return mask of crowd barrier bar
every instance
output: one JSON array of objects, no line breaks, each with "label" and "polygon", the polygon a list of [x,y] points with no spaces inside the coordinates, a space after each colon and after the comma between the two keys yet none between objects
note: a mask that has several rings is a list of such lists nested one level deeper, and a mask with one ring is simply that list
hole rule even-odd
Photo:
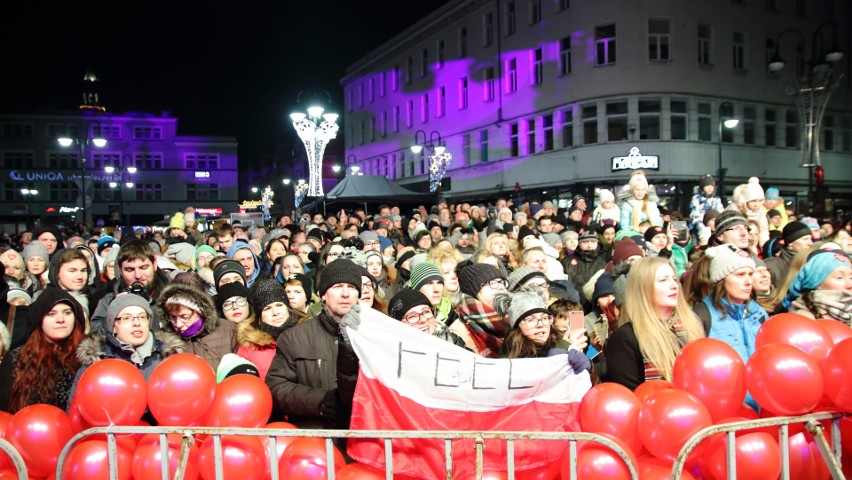
[{"label": "crowd barrier bar", "polygon": [[[582,432],[482,432],[460,431],[386,431],[283,429],[218,428],[206,427],[161,427],[113,426],[91,428],[76,435],[65,445],[58,461],[56,479],[61,480],[62,468],[69,452],[74,445],[92,435],[105,434],[107,438],[110,480],[118,479],[117,464],[117,448],[116,435],[139,434],[159,434],[161,453],[161,480],[168,480],[168,453],[167,434],[180,434],[182,438],[179,460],[174,479],[181,480],[187,463],[189,451],[197,435],[209,435],[213,438],[216,480],[223,480],[222,449],[222,435],[267,437],[269,442],[268,449],[270,476],[271,480],[279,480],[278,467],[276,463],[277,437],[302,437],[323,438],[325,442],[327,465],[334,465],[334,450],[332,438],[359,438],[382,439],[385,447],[385,476],[387,480],[393,479],[392,439],[444,439],[444,449],[446,480],[452,480],[453,464],[452,441],[462,439],[474,439],[475,459],[475,480],[482,480],[485,440],[506,440],[506,463],[509,480],[514,480],[514,441],[523,440],[569,441],[570,480],[577,479],[577,441],[589,441],[598,443],[614,451],[626,464],[632,479],[638,479],[637,469],[626,452],[615,442],[604,436]],[[335,469],[327,469],[327,480],[335,480]]]},{"label": "crowd barrier bar", "polygon": [[[845,414],[836,412],[821,412],[798,416],[775,417],[737,422],[712,426],[699,431],[689,439],[680,451],[672,467],[672,480],[678,480],[682,479],[682,471],[687,458],[700,443],[711,436],[721,433],[725,434],[725,444],[727,461],[726,466],[727,478],[732,480],[736,478],[736,433],[752,429],[779,426],[779,443],[782,467],[780,480],[790,480],[789,463],[789,425],[803,422],[807,431],[812,434],[823,458],[834,480],[846,480],[841,468],[841,446],[840,423]],[[823,420],[831,420],[831,444],[830,446],[824,432]]]},{"label": "crowd barrier bar", "polygon": [[22,456],[13,445],[4,439],[0,438],[0,451],[6,454],[10,457],[15,468],[16,469],[19,480],[28,480],[28,474],[26,466]]}]

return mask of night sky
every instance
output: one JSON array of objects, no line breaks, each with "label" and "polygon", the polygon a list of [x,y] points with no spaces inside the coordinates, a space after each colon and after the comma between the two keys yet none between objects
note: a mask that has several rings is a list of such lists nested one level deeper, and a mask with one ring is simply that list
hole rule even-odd
[{"label": "night sky", "polygon": [[443,0],[366,0],[249,2],[229,1],[188,2],[175,1],[121,2],[84,1],[56,2],[3,1],[0,7],[0,61],[6,73],[0,103],[2,112],[25,112],[52,107],[59,110],[73,110],[79,103],[83,73],[90,67],[101,81],[102,102],[112,114],[130,111],[158,113],[166,109],[179,119],[179,134],[225,135],[238,137],[241,167],[253,165],[261,155],[273,153],[277,144],[290,144],[296,137],[287,115],[300,105],[296,102],[300,91],[304,97],[332,95],[334,112],[342,114],[344,100],[338,83],[348,65],[447,2]]}]

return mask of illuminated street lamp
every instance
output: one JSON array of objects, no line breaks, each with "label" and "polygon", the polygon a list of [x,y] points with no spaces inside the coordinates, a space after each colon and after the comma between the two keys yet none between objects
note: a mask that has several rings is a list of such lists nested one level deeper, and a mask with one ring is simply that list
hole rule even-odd
[{"label": "illuminated street lamp", "polygon": [[725,180],[727,169],[723,167],[722,147],[723,139],[723,127],[729,129],[733,129],[739,124],[739,120],[734,117],[734,105],[730,102],[727,101],[720,103],[718,113],[719,111],[718,134],[718,170],[717,174],[718,182],[718,194],[724,203],[725,187]]},{"label": "illuminated street lamp", "polygon": [[[129,155],[123,157],[122,161],[118,167],[110,165],[104,167],[105,172],[111,175],[117,172],[119,173],[119,183],[113,180],[108,183],[109,187],[113,189],[118,188],[120,212],[119,219],[123,221],[125,220],[125,204],[123,191],[125,187],[129,189],[134,188],[135,184],[128,176],[137,173],[137,167],[130,165],[125,167],[123,159],[129,157]],[[124,225],[130,225],[130,216],[128,212]]]},{"label": "illuminated street lamp", "polygon": [[[427,145],[426,138],[426,132],[422,130],[418,130],[415,134],[415,144],[410,147],[411,151],[415,154],[420,154],[423,150],[424,146],[428,147],[429,168],[430,192],[435,192],[440,186],[441,181],[452,160],[452,154],[447,151],[443,143],[440,133],[436,131],[432,131],[429,136],[429,140]],[[423,143],[418,143],[419,134],[423,133]]]},{"label": "illuminated street lamp", "polygon": [[[102,130],[99,122],[95,121],[86,122],[85,136],[83,138],[61,137],[57,139],[60,146],[67,148],[76,143],[79,147],[81,165],[80,198],[81,215],[83,224],[87,223],[89,219],[87,214],[86,201],[86,153],[88,145],[93,145],[98,148],[104,148],[107,144],[107,140],[101,136]],[[90,131],[89,126],[96,123],[98,135],[89,135]]]},{"label": "illuminated street lamp", "polygon": [[318,106],[313,106],[307,109],[307,115],[299,112],[290,115],[294,127],[306,150],[309,168],[309,180],[307,194],[314,197],[320,197],[324,195],[322,183],[322,162],[325,149],[327,144],[336,137],[339,127],[336,121],[339,115],[332,113],[323,113],[324,109]]}]

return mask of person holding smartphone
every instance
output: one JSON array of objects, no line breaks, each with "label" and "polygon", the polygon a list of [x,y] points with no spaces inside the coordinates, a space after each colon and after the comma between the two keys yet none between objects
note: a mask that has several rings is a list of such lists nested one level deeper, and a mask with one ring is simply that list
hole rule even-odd
[{"label": "person holding smartphone", "polygon": [[675,267],[675,271],[678,278],[682,277],[690,265],[688,258],[690,252],[695,246],[685,221],[674,220],[663,227],[667,239],[665,247],[660,251],[659,256],[670,259],[673,263]]}]

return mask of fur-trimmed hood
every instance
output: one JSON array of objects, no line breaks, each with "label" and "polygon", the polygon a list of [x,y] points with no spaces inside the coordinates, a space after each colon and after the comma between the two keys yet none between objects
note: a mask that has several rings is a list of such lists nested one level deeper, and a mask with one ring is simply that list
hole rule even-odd
[{"label": "fur-trimmed hood", "polygon": [[[93,333],[84,338],[79,344],[76,351],[76,355],[81,364],[85,366],[93,364],[99,360],[117,357],[116,352],[121,350],[119,343],[114,337],[98,333]],[[185,342],[177,335],[173,333],[161,331],[152,331],[151,333],[154,337],[154,351],[159,352],[164,358],[175,354],[184,352]]]},{"label": "fur-trimmed hood", "polygon": [[239,346],[254,349],[259,349],[275,347],[277,340],[267,333],[262,331],[255,326],[255,318],[253,315],[237,325],[237,341]]},{"label": "fur-trimmed hood", "polygon": [[164,307],[167,300],[175,295],[186,299],[198,306],[204,319],[204,324],[202,330],[195,337],[203,336],[210,333],[215,330],[219,322],[219,318],[213,297],[198,287],[185,283],[177,282],[172,282],[163,289],[157,301],[156,307],[158,315],[164,325],[164,330],[173,333],[177,333],[170,321],[168,321],[169,316]]}]

